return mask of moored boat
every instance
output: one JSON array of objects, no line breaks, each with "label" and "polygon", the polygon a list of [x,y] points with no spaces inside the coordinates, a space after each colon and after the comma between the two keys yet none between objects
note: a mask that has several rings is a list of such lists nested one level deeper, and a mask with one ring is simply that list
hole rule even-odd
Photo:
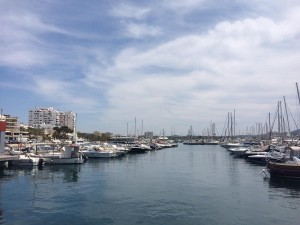
[{"label": "moored boat", "polygon": [[37,157],[32,157],[28,154],[24,155],[18,155],[18,158],[10,161],[13,166],[41,166],[45,163],[43,158]]},{"label": "moored boat", "polygon": [[289,153],[290,156],[288,160],[272,161],[268,161],[267,165],[267,169],[269,172],[271,177],[276,177],[295,178],[300,179],[300,157],[299,159],[300,153],[300,147],[296,146],[291,146],[293,147],[289,147],[285,148],[285,153]]},{"label": "moored boat", "polygon": [[71,144],[72,145],[67,145],[63,148],[62,152],[50,154],[47,154],[43,155],[43,157],[45,161],[46,164],[82,164],[84,161],[83,155],[79,150],[79,145]]},{"label": "moored boat", "polygon": [[144,152],[148,151],[152,150],[150,146],[143,144],[137,144],[130,146],[129,151],[129,153],[146,153]]},{"label": "moored boat", "polygon": [[231,148],[230,148],[227,150],[231,152],[231,154],[238,156],[244,156],[245,152],[250,149],[246,147],[233,147]]},{"label": "moored boat", "polygon": [[293,161],[281,162],[273,162],[271,161],[267,163],[267,168],[269,172],[271,177],[278,177],[295,178],[300,179],[300,159],[294,156],[293,159]]},{"label": "moored boat", "polygon": [[85,156],[89,158],[110,158],[118,156],[115,151],[109,150],[98,150],[92,149],[89,149],[81,151],[84,155]]},{"label": "moored boat", "polygon": [[227,149],[233,148],[244,147],[244,143],[236,142],[225,142],[227,143],[223,143],[222,142],[221,147],[223,147]]}]

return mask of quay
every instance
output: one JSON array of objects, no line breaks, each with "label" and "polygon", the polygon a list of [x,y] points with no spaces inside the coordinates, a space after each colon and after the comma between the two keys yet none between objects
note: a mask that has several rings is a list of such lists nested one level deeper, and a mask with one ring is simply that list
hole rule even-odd
[{"label": "quay", "polygon": [[5,163],[11,161],[11,160],[15,160],[19,157],[18,156],[6,155],[0,154],[0,165],[1,167],[6,165],[5,164]]}]

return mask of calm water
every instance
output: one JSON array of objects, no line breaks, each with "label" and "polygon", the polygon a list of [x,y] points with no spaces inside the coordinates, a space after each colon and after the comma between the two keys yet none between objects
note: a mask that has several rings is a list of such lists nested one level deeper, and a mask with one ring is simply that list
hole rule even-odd
[{"label": "calm water", "polygon": [[251,164],[242,159],[233,158],[226,150],[219,146],[197,146],[179,145],[179,148],[167,149],[135,155],[128,155],[122,159],[104,160],[88,160],[85,164],[77,166],[45,166],[43,170],[33,169],[13,169],[1,171],[0,186],[0,207],[3,213],[2,224],[118,224],[130,225],[135,224],[155,225],[162,224],[182,225],[197,224],[228,225],[279,224],[300,225],[300,182],[264,179],[261,173],[263,166]]}]

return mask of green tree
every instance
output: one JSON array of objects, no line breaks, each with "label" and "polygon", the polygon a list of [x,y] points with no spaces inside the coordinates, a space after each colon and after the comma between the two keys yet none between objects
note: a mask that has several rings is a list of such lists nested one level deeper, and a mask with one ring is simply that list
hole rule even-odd
[{"label": "green tree", "polygon": [[63,127],[55,127],[53,128],[54,132],[52,136],[53,138],[58,139],[67,139],[67,135],[68,133],[72,133],[73,131],[73,130],[66,126],[61,126]]}]

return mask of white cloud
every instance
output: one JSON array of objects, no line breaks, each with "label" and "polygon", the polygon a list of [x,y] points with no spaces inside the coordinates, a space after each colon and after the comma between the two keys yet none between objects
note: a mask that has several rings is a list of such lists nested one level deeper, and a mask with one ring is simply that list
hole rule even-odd
[{"label": "white cloud", "polygon": [[142,38],[146,36],[156,36],[161,34],[161,29],[157,27],[153,26],[150,26],[146,24],[128,23],[130,24],[127,24],[125,30],[126,28],[126,34],[131,37],[136,38]]},{"label": "white cloud", "polygon": [[162,3],[163,6],[164,4],[164,7],[169,8],[176,10],[184,11],[189,10],[193,10],[198,7],[203,7],[204,2],[205,3],[208,3],[207,0],[187,0],[183,1],[179,0],[167,1],[169,0],[163,0]]},{"label": "white cloud", "polygon": [[8,13],[0,17],[0,21],[3,23],[8,24],[16,29],[27,30],[34,33],[39,32],[52,32],[66,34],[67,32],[52,25],[45,23],[36,15],[32,13],[18,13],[20,14],[12,13]]},{"label": "white cloud", "polygon": [[97,106],[97,102],[91,97],[83,97],[85,93],[84,88],[81,83],[77,83],[76,81],[70,82],[55,79],[51,78],[41,77],[35,76],[34,79],[35,84],[32,90],[33,91],[40,95],[44,98],[54,102],[58,101],[62,104],[71,105],[76,107],[80,107],[85,109],[81,111],[88,111],[92,109]]},{"label": "white cloud", "polygon": [[125,18],[132,19],[143,19],[150,11],[150,9],[148,8],[144,8],[136,6],[137,5],[121,3],[112,8],[112,9],[110,12],[111,15],[115,17]]},{"label": "white cloud", "polygon": [[50,58],[45,51],[46,50],[44,41],[39,37],[40,33],[48,32],[52,33],[53,32],[63,34],[67,34],[64,31],[51,25],[48,25],[40,20],[38,16],[30,13],[24,13],[14,14],[10,12],[1,15],[0,18],[1,27],[0,38],[0,49],[1,53],[0,58],[0,64],[9,66],[24,67],[30,66],[41,65],[46,64]]},{"label": "white cloud", "polygon": [[[149,50],[132,48],[124,49],[115,59],[114,64],[109,67],[100,69],[107,79],[121,78],[119,82],[112,84],[109,90],[109,99],[111,107],[108,111],[104,120],[117,117],[124,121],[130,117],[139,116],[156,124],[170,124],[177,120],[197,121],[201,123],[215,119],[219,122],[226,117],[226,113],[235,109],[240,110],[239,113],[253,120],[264,117],[277,101],[266,104],[262,102],[262,98],[269,99],[281,98],[285,94],[293,97],[294,90],[290,90],[298,77],[300,54],[298,49],[294,49],[288,44],[296,41],[300,31],[299,26],[287,25],[297,23],[298,17],[290,15],[279,21],[261,17],[230,22],[223,22],[218,24],[206,34],[185,36],[163,44]],[[279,49],[286,45],[287,49]],[[97,77],[97,71],[93,76]],[[280,91],[276,87],[282,87]]]},{"label": "white cloud", "polygon": [[[273,109],[279,98],[295,96],[294,84],[298,78],[300,54],[299,47],[300,21],[300,11],[295,2],[291,1],[242,1],[232,3],[228,0],[225,6],[213,6],[225,1],[210,1],[198,0],[176,1],[129,2],[118,2],[108,14],[100,12],[90,15],[90,10],[78,9],[79,4],[63,10],[64,16],[55,14],[58,5],[52,5],[51,1],[31,6],[29,1],[18,8],[12,3],[6,8],[1,7],[0,21],[1,25],[0,38],[0,66],[4,68],[1,83],[7,84],[6,76],[11,76],[5,69],[15,73],[14,78],[21,74],[38,74],[29,83],[35,87],[32,91],[46,102],[72,105],[73,110],[78,112],[83,109],[99,112],[99,121],[82,123],[93,125],[92,129],[119,128],[120,124],[137,117],[144,120],[145,127],[156,132],[160,129],[172,126],[182,126],[176,129],[188,129],[189,125],[204,126],[211,121],[222,124],[226,118],[227,112],[235,109],[239,119],[249,124],[257,122]],[[106,2],[97,4],[97,9],[106,10],[114,3]],[[85,18],[77,17],[72,21],[75,12],[81,12]],[[239,13],[232,15],[233,9],[242,9]],[[61,8],[65,3],[58,3]],[[45,77],[44,73],[53,75]],[[21,89],[24,84],[18,83]],[[216,23],[211,27],[212,20]]]}]

